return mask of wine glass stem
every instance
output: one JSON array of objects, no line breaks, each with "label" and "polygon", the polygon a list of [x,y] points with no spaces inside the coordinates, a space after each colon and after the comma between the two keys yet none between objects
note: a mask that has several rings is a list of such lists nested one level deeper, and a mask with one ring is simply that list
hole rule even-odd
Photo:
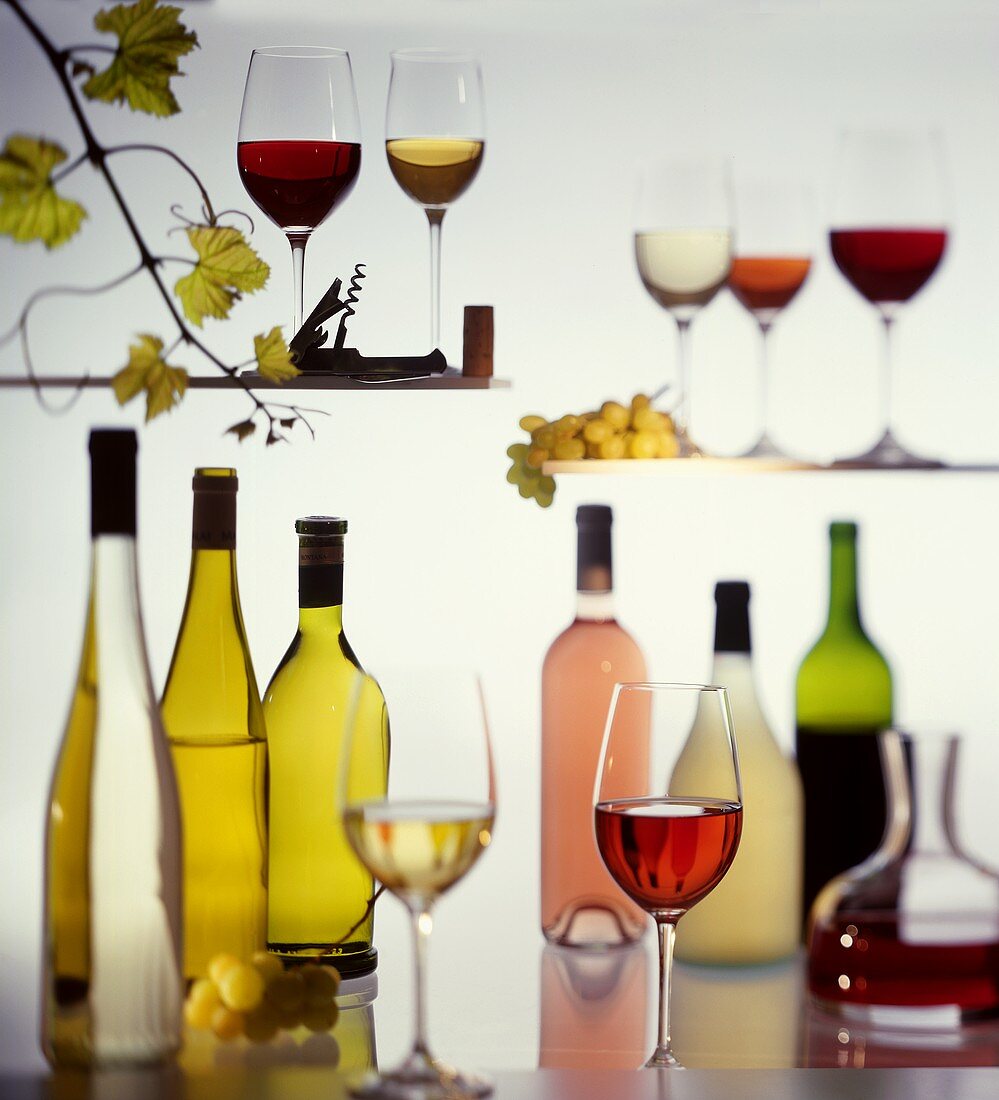
[{"label": "wine glass stem", "polygon": [[303,325],[304,273],[304,256],[309,234],[288,234],[288,239],[291,247],[293,263],[294,318],[292,336],[296,335]]},{"label": "wine glass stem", "polygon": [[445,210],[429,209],[426,211],[428,219],[430,234],[431,288],[431,349],[440,349],[441,287],[441,231]]},{"label": "wine glass stem", "polygon": [[426,1010],[425,983],[427,951],[432,927],[432,918],[429,906],[413,907],[410,911],[412,922],[414,958],[414,988],[415,1010],[414,1037],[410,1060],[419,1059],[428,1062],[432,1060],[430,1055],[426,1037]]},{"label": "wine glass stem", "polygon": [[759,325],[761,335],[759,369],[760,378],[759,382],[762,423],[761,438],[766,438],[768,433],[770,419],[769,400],[769,372],[768,363],[769,343],[768,339],[772,322],[760,320]]},{"label": "wine glass stem", "polygon": [[894,317],[887,313],[882,313],[881,317],[884,335],[883,346],[882,385],[882,398],[884,429],[885,435],[891,435],[892,419],[893,360],[892,336],[893,332]]},{"label": "wine glass stem", "polygon": [[673,414],[675,424],[680,433],[687,434],[689,425],[689,340],[690,318],[676,320],[677,330],[677,377],[678,395]]},{"label": "wine glass stem", "polygon": [[670,1020],[671,977],[675,936],[675,924],[672,920],[656,918],[659,935],[660,990],[658,1022],[658,1043],[649,1065],[672,1065],[676,1062],[671,1049]]}]

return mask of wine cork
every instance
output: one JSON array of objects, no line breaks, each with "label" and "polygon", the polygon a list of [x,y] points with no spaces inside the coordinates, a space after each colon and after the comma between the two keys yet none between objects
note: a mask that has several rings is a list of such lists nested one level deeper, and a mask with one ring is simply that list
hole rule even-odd
[{"label": "wine cork", "polygon": [[462,375],[469,377],[493,377],[493,339],[494,335],[492,306],[466,306],[464,308],[464,333]]}]

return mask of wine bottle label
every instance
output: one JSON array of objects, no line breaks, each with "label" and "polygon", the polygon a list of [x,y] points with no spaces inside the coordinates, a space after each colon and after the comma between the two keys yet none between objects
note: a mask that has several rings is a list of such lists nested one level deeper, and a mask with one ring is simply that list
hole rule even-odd
[{"label": "wine bottle label", "polygon": [[338,545],[315,545],[299,546],[299,566],[318,566],[341,565],[344,560],[342,543]]},{"label": "wine bottle label", "polygon": [[194,501],[192,535],[192,549],[215,549],[234,550],[236,546],[236,494],[232,492],[194,492]]},{"label": "wine bottle label", "polygon": [[299,578],[299,608],[333,607],[341,605],[343,600],[343,564],[317,563],[304,560],[303,555],[308,554],[339,552],[342,562],[342,546],[340,547],[319,547],[301,548],[300,553]]}]

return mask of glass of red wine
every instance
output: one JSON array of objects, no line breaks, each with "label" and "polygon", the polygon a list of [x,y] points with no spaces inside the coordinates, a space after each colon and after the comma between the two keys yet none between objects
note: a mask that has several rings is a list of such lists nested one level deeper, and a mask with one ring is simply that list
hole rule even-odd
[{"label": "glass of red wine", "polygon": [[[742,829],[742,793],[737,751],[729,701],[724,687],[658,683],[618,683],[612,697],[595,784],[595,830],[597,846],[606,867],[618,886],[655,920],[659,933],[660,989],[657,1046],[644,1068],[667,1068],[679,1065],[672,1051],[670,1039],[670,984],[674,941],[678,919],[719,884],[735,857]],[[621,765],[634,760],[636,754],[648,757],[648,770]]]},{"label": "glass of red wine", "polygon": [[347,52],[338,48],[292,46],[257,49],[252,52],[245,86],[238,132],[237,161],[242,183],[255,204],[286,234],[292,250],[294,277],[294,336],[303,322],[303,280],[305,248],[311,234],[350,193],[359,171],[361,155],[359,117],[351,65]]},{"label": "glass of red wine", "polygon": [[845,132],[841,141],[834,191],[830,247],[835,264],[851,284],[880,314],[884,336],[882,383],[885,430],[880,440],[868,451],[850,461],[887,466],[934,466],[940,463],[915,456],[898,441],[891,430],[892,330],[900,306],[918,293],[935,272],[943,256],[947,241],[944,159],[940,137],[930,131],[861,130]]},{"label": "glass of red wine", "polygon": [[760,382],[763,430],[755,446],[744,456],[761,459],[782,458],[785,454],[771,439],[768,431],[769,403],[768,338],[776,317],[792,302],[807,279],[811,266],[815,225],[811,190],[806,184],[789,179],[739,176],[735,193],[738,242],[728,280],[729,289],[755,320],[760,332]]}]

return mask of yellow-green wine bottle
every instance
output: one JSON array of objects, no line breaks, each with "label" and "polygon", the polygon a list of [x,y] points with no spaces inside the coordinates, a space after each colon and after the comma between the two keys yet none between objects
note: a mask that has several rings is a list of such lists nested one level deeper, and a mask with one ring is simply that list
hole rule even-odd
[{"label": "yellow-green wine bottle", "polygon": [[[346,720],[361,667],[344,634],[342,617],[344,518],[309,517],[296,521],[299,544],[299,621],[297,633],[265,692],[264,707],[269,739],[269,878],[267,947],[287,961],[321,958],[346,975],[374,970],[378,957],[373,945],[373,878],[355,856],[346,838],[337,794]],[[372,798],[385,797],[388,766],[388,727],[384,699],[376,683],[368,676],[362,682],[353,751],[362,754],[361,767],[355,772]]]},{"label": "yellow-green wine bottle", "polygon": [[265,810],[266,738],[263,714],[241,613],[236,566],[236,471],[228,468],[198,468],[193,479],[192,561],[186,602],[160,708],[171,746],[181,800],[184,846],[184,975],[188,981],[206,975],[212,956],[228,951],[244,959],[264,946],[266,910],[266,821]]},{"label": "yellow-green wine bottle", "polygon": [[44,963],[41,1042],[45,1055],[54,1066],[96,1067],[119,1064],[156,1064],[171,1058],[179,1047],[182,999],[181,962],[182,906],[180,817],[173,766],[150,681],[139,603],[136,562],[136,437],[133,431],[94,430],[90,436],[92,561],[91,583],[82,656],[74,695],[51,786],[45,848]]}]

